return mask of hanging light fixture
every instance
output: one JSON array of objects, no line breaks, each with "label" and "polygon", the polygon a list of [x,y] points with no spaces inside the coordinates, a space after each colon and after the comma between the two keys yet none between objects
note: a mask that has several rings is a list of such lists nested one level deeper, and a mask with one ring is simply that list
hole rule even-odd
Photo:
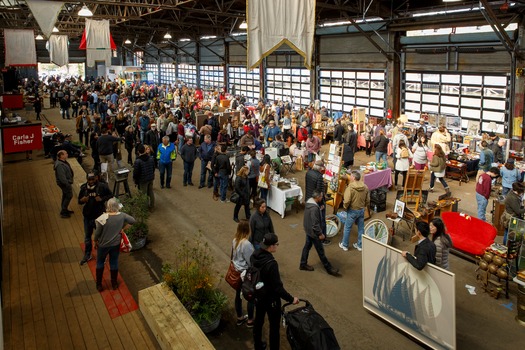
[{"label": "hanging light fixture", "polygon": [[37,40],[44,40],[43,36],[39,34],[34,38]]},{"label": "hanging light fixture", "polygon": [[80,11],[78,13],[79,16],[88,17],[94,16],[93,15],[93,14],[85,4],[84,4]]},{"label": "hanging light fixture", "polygon": [[53,26],[52,32],[55,33],[59,32],[59,29],[55,26],[54,28]]},{"label": "hanging light fixture", "polygon": [[128,39],[126,39],[124,43],[125,44],[131,44],[131,41]]},{"label": "hanging light fixture", "polygon": [[164,36],[164,39],[170,39],[173,37],[168,33],[167,32]]},{"label": "hanging light fixture", "polygon": [[244,19],[240,25],[239,24],[239,29],[247,29],[248,25],[247,27],[247,23]]}]

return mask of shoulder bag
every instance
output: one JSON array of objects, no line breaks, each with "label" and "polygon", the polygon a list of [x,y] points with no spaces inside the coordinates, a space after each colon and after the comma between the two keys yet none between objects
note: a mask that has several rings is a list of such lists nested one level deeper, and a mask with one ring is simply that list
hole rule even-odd
[{"label": "shoulder bag", "polygon": [[261,188],[268,189],[268,184],[266,180],[266,171],[268,164],[265,164],[265,166],[260,174],[258,182],[258,187]]},{"label": "shoulder bag", "polygon": [[235,290],[236,290],[240,289],[242,281],[241,280],[241,273],[236,270],[232,260],[233,258],[233,245],[232,247],[230,263],[228,270],[225,276],[225,279],[228,284]]},{"label": "shoulder bag", "polygon": [[132,246],[126,234],[122,229],[121,231],[120,252],[127,253],[131,252]]}]

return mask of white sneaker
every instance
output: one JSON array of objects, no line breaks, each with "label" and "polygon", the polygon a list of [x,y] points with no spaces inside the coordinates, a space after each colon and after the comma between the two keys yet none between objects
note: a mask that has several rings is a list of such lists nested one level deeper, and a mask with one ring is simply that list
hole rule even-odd
[{"label": "white sneaker", "polygon": [[357,243],[355,243],[354,242],[353,247],[359,251],[362,251],[362,248],[357,245]]},{"label": "white sneaker", "polygon": [[347,251],[349,250],[348,248],[344,246],[342,242],[341,243],[340,241],[339,246],[343,251]]}]

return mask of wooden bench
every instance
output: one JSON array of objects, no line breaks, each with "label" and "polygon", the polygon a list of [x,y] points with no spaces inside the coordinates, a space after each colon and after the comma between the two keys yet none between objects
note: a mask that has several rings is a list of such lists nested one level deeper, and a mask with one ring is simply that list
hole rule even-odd
[{"label": "wooden bench", "polygon": [[158,284],[138,292],[139,302],[139,307],[150,328],[158,341],[162,349],[215,349],[198,325],[187,311],[173,292],[161,284]]}]

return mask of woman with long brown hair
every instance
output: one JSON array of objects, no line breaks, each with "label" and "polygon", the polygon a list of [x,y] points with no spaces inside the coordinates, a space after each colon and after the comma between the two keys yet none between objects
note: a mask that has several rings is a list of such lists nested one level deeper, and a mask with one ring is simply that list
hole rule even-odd
[{"label": "woman with long brown hair", "polygon": [[433,192],[436,178],[440,181],[447,193],[450,192],[449,187],[444,178],[445,177],[446,161],[445,154],[442,148],[439,144],[434,144],[434,154],[430,163],[429,166],[431,172],[431,176],[429,192]]},{"label": "woman with long brown hair", "polygon": [[[250,226],[248,220],[239,220],[236,233],[232,242],[232,261],[236,270],[242,274],[250,265],[250,258],[254,251],[254,248],[252,244],[249,240],[250,232]],[[235,308],[237,316],[237,326],[244,324],[247,320],[247,327],[252,329],[254,320],[254,303],[248,302],[247,307],[248,315],[243,315],[241,292],[240,286],[236,291],[235,302]]]}]

